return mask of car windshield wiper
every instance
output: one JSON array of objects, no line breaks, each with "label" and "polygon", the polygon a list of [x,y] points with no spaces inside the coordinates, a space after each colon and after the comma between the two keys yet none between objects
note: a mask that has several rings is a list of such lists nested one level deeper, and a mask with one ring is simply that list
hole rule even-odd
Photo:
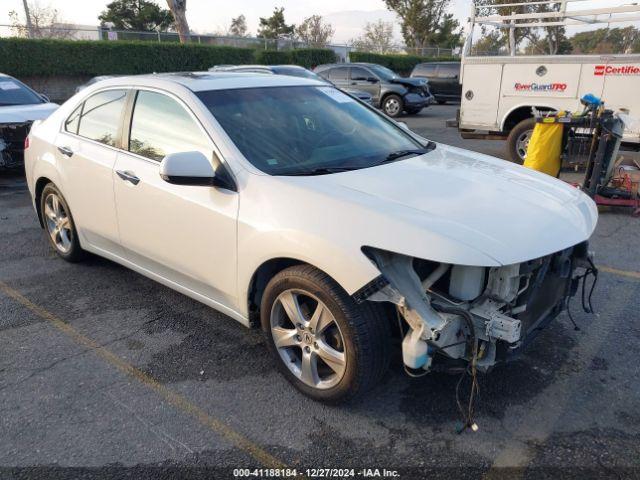
[{"label": "car windshield wiper", "polygon": [[416,156],[428,153],[436,148],[436,144],[430,141],[424,148],[418,149],[413,149],[401,150],[389,153],[384,160],[378,164],[382,164],[392,162],[412,155]]},{"label": "car windshield wiper", "polygon": [[344,172],[367,167],[365,166],[360,165],[356,166],[351,166],[329,167],[321,167],[315,168],[308,170],[297,171],[288,173],[283,173],[280,175],[291,176],[308,176],[330,174]]}]

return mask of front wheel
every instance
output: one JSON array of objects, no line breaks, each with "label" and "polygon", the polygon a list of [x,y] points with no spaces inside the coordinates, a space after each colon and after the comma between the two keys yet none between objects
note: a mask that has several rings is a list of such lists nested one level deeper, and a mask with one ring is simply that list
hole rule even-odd
[{"label": "front wheel", "polygon": [[507,141],[507,155],[509,160],[515,163],[522,165],[526,158],[528,146],[536,123],[534,118],[528,118],[518,123],[510,132]]},{"label": "front wheel", "polygon": [[402,112],[404,108],[404,103],[401,97],[395,94],[391,94],[384,98],[382,105],[382,111],[390,117],[394,118],[399,116]]},{"label": "front wheel", "polygon": [[268,347],[284,376],[298,389],[311,398],[329,403],[338,403],[352,398],[374,386],[386,371],[389,359],[389,322],[374,305],[365,304],[359,305],[334,281],[324,273],[310,266],[299,265],[291,267],[277,274],[266,287],[261,304],[261,323]]}]

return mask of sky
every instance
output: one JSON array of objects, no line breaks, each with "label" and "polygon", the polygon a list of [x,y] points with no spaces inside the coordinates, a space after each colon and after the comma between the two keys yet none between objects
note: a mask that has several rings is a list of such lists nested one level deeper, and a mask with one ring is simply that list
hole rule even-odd
[{"label": "sky", "polygon": [[[285,17],[288,22],[297,24],[310,15],[319,14],[328,17],[336,30],[334,43],[344,43],[357,36],[367,21],[374,21],[380,18],[386,21],[394,21],[394,14],[386,10],[383,0],[237,0],[231,2],[223,2],[219,0],[189,0],[187,4],[187,17],[191,29],[197,33],[212,33],[226,31],[232,17],[242,14],[246,16],[250,32],[255,34],[260,17],[269,16],[275,7],[285,7]],[[109,0],[30,0],[30,3],[37,3],[42,6],[50,6],[58,10],[60,17],[64,22],[87,25],[98,25],[97,17],[107,4]],[[22,12],[22,0],[0,0],[0,25],[9,23],[8,11]],[[452,0],[449,9],[460,21],[464,25],[470,11],[471,0]],[[611,4],[618,5],[627,4],[638,0],[586,0],[572,4],[571,8],[596,8]],[[396,37],[400,39],[399,25],[395,25]],[[155,0],[159,5],[166,6],[165,0]]]}]

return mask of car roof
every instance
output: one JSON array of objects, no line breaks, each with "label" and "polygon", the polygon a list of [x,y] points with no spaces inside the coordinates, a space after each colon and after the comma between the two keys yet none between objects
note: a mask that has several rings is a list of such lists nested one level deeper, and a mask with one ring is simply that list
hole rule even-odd
[{"label": "car roof", "polygon": [[123,85],[157,87],[161,88],[170,85],[181,85],[195,92],[202,91],[283,86],[327,86],[324,82],[307,78],[275,75],[259,75],[249,72],[214,71],[212,72],[180,72],[151,74],[117,77],[100,82],[101,86],[118,86]]}]

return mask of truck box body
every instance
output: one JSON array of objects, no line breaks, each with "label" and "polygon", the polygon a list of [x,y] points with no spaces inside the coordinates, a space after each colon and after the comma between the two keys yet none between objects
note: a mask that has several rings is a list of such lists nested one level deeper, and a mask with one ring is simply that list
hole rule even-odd
[{"label": "truck box body", "polygon": [[[546,110],[582,111],[580,98],[589,92],[604,100],[606,108],[614,110],[627,109],[632,117],[640,118],[640,54],[626,55],[569,55],[464,57],[462,64],[462,96],[459,123],[460,130],[480,131],[506,134],[523,115],[531,116],[531,107]],[[632,130],[626,130],[623,142],[640,143],[640,131],[637,126]]]}]

